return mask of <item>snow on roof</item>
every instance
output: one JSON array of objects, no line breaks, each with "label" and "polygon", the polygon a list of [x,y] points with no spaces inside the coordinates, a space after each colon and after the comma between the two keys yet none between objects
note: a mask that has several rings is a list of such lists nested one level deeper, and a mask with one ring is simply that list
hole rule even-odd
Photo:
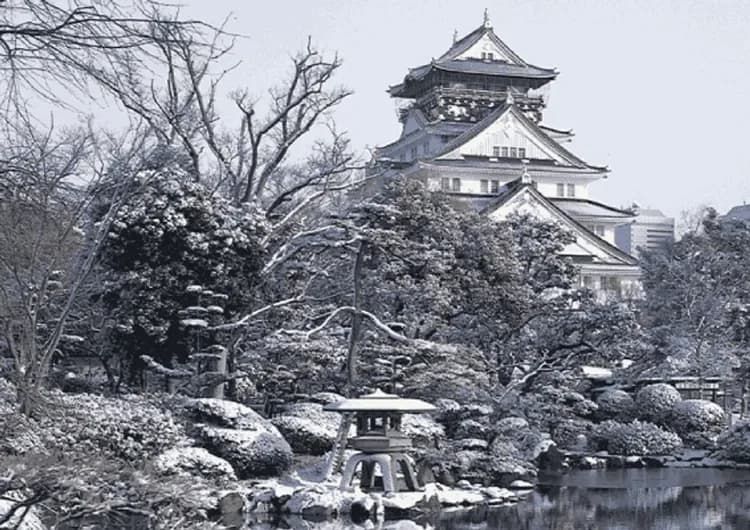
[{"label": "snow on roof", "polygon": [[323,407],[325,411],[346,412],[369,411],[377,411],[418,412],[428,412],[436,410],[434,406],[424,401],[417,399],[401,398],[397,395],[384,393],[380,390],[376,390],[375,392],[355,398],[328,404]]}]

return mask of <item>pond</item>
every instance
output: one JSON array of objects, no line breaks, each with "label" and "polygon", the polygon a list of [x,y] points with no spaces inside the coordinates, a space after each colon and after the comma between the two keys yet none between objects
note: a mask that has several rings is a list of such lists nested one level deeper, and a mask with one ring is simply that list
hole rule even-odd
[{"label": "pond", "polygon": [[540,477],[540,486],[522,502],[514,506],[445,511],[425,521],[391,521],[372,526],[363,526],[341,522],[315,524],[299,520],[289,521],[277,528],[303,528],[312,530],[377,528],[398,530],[419,529],[471,530],[488,529],[551,530],[648,530],[713,530],[750,529],[750,471],[707,469],[662,468],[658,469],[639,469],[576,471],[561,475]]}]

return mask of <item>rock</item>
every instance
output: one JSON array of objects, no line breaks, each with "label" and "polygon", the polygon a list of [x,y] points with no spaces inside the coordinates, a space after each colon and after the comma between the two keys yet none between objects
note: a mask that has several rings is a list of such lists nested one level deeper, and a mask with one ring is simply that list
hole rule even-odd
[{"label": "rock", "polygon": [[200,398],[189,401],[187,406],[198,422],[211,424],[223,427],[238,429],[264,430],[275,431],[268,421],[252,409],[242,404],[227,400],[212,398]]},{"label": "rock", "polygon": [[521,480],[515,480],[509,484],[509,487],[515,489],[533,489],[534,485],[531,483],[527,481]]},{"label": "rock", "polygon": [[341,510],[344,503],[344,498],[342,493],[337,489],[317,488],[307,488],[295,492],[283,506],[283,511],[293,514],[302,515],[307,519],[322,521],[338,515]]},{"label": "rock", "polygon": [[492,486],[482,489],[482,491],[490,498],[493,499],[515,499],[516,495],[508,489]]},{"label": "rock", "polygon": [[489,446],[488,442],[482,439],[472,438],[463,438],[453,442],[453,445],[461,450],[476,451],[480,451],[487,450]]},{"label": "rock", "polygon": [[456,484],[456,488],[467,490],[474,489],[469,481],[464,479],[465,480],[459,480]]},{"label": "rock", "polygon": [[562,470],[564,466],[564,456],[557,446],[549,439],[550,444],[546,449],[539,453],[536,459],[536,464],[540,470],[558,472]]},{"label": "rock", "polygon": [[[46,527],[40,518],[36,514],[34,508],[21,519],[21,515],[25,510],[17,510],[13,517],[2,526],[2,528],[21,530],[46,530]],[[16,503],[13,501],[4,499],[0,499],[0,519],[15,507]]]},{"label": "rock", "polygon": [[627,456],[624,460],[624,467],[629,468],[640,468],[645,467],[645,464],[641,457],[637,456]]},{"label": "rock", "polygon": [[309,400],[314,403],[324,405],[326,405],[343,401],[347,398],[339,394],[332,392],[319,392],[310,396]]},{"label": "rock", "polygon": [[290,446],[280,434],[263,430],[238,430],[202,425],[198,429],[198,435],[203,444],[210,452],[223,458],[231,464],[239,479],[278,475],[289,469],[293,460],[293,454]]},{"label": "rock", "polygon": [[579,460],[579,467],[582,469],[605,469],[607,466],[607,461],[605,458],[589,456],[585,456]]},{"label": "rock", "polygon": [[190,474],[207,478],[222,478],[230,480],[236,480],[235,472],[229,462],[212,454],[203,448],[193,447],[179,447],[168,450],[154,458],[153,463],[154,470],[158,473],[163,475],[180,474]]},{"label": "rock", "polygon": [[331,429],[329,425],[322,424],[311,419],[285,415],[275,417],[271,420],[273,424],[280,432],[290,445],[295,453],[309,454],[314,455],[321,455],[331,450],[336,437],[337,429]]}]

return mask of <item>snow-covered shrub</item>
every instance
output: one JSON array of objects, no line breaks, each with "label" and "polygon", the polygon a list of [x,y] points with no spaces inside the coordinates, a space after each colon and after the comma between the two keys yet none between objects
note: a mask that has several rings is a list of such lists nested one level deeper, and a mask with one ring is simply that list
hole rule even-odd
[{"label": "snow-covered shrub", "polygon": [[515,407],[507,413],[525,417],[532,426],[543,432],[552,432],[560,421],[568,419],[590,419],[598,412],[598,405],[578,392],[569,389],[550,386],[544,386],[536,392],[520,396],[520,407]]},{"label": "snow-covered shrub", "polygon": [[659,424],[665,423],[668,419],[674,405],[678,402],[682,400],[680,393],[673,386],[663,383],[658,383],[645,386],[638,391],[635,400],[636,414],[640,419]]},{"label": "snow-covered shrub", "polygon": [[198,435],[203,445],[212,453],[228,461],[232,466],[240,479],[279,475],[289,469],[293,461],[293,453],[291,448],[281,435],[264,430],[240,430],[201,425],[198,429]]},{"label": "snow-covered shrub", "polygon": [[599,416],[604,419],[612,419],[625,422],[631,421],[634,417],[635,411],[635,403],[630,394],[622,390],[616,389],[603,392],[597,399],[596,402],[599,408]]},{"label": "snow-covered shrub", "polygon": [[206,478],[223,478],[231,480],[236,479],[234,471],[227,461],[212,454],[203,448],[191,447],[171,448],[153,459],[153,467],[156,472],[163,475],[181,474],[185,473]]},{"label": "snow-covered shrub", "polygon": [[711,446],[724,427],[726,420],[726,415],[720,406],[710,401],[704,400],[691,399],[678,402],[673,407],[669,420],[671,428],[679,434],[687,445],[701,448]]},{"label": "snow-covered shrub", "polygon": [[415,445],[425,447],[434,446],[440,443],[441,440],[445,438],[445,431],[443,426],[435,421],[429,414],[404,414],[402,421],[402,431],[406,436],[410,438]]},{"label": "snow-covered shrub", "polygon": [[606,449],[610,454],[627,455],[665,455],[673,452],[683,445],[679,436],[652,423],[635,420],[629,423],[610,422],[595,434],[595,438],[606,440]]},{"label": "snow-covered shrub", "polygon": [[134,395],[111,398],[90,394],[66,395],[56,390],[44,395],[50,405],[36,418],[30,419],[14,413],[4,416],[0,421],[1,438],[0,451],[12,454],[30,454],[35,453],[58,454],[75,450],[87,454],[101,454],[130,461],[140,461],[152,457],[168,448],[185,445],[189,442],[183,425],[170,413],[157,406],[144,397]]},{"label": "snow-covered shrub", "polygon": [[586,447],[580,447],[580,442],[588,440],[590,433],[593,428],[593,423],[587,420],[575,419],[565,419],[557,424],[552,434],[552,438],[559,447],[565,449],[582,449]]},{"label": "snow-covered shrub", "polygon": [[475,419],[465,419],[460,421],[455,425],[455,429],[453,432],[453,438],[457,439],[468,438],[472,438],[487,439],[490,430],[489,425],[485,422],[479,421]]},{"label": "snow-covered shrub", "polygon": [[718,448],[714,454],[715,457],[731,460],[738,462],[750,464],[750,421],[746,420],[734,424],[732,428],[720,435],[716,444]]},{"label": "snow-covered shrub", "polygon": [[525,419],[518,417],[506,417],[497,421],[493,427],[492,431],[494,435],[493,442],[509,442],[517,449],[524,458],[531,460],[535,459],[538,455],[539,446],[544,437],[541,432],[530,426]]}]

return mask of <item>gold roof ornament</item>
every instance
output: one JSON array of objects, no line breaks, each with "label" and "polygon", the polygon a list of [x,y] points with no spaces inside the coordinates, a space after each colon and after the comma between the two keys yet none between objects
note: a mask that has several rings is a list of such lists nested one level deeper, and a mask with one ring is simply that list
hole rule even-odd
[{"label": "gold roof ornament", "polygon": [[488,10],[487,8],[484,9],[483,22],[483,27],[487,29],[491,29],[492,25],[490,21]]}]

